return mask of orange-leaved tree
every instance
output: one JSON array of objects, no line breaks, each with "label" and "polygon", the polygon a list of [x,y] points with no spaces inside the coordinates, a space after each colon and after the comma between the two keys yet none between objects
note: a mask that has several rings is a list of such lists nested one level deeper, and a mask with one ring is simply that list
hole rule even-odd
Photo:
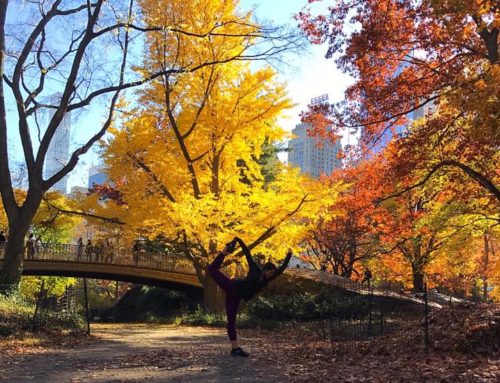
[{"label": "orange-leaved tree", "polygon": [[429,265],[427,270],[429,281],[434,285],[444,287],[458,295],[467,296],[473,295],[475,299],[481,299],[485,301],[492,299],[499,300],[498,283],[500,275],[498,265],[500,261],[499,252],[499,235],[498,226],[492,227],[485,225],[484,221],[477,221],[451,238],[443,248],[438,251],[439,255]]},{"label": "orange-leaved tree", "polygon": [[316,267],[320,264],[325,264],[335,274],[350,278],[359,273],[361,264],[379,255],[382,249],[380,238],[384,222],[389,218],[386,209],[377,204],[377,200],[387,189],[382,177],[383,173],[380,161],[362,161],[337,170],[329,177],[323,180],[324,185],[335,184],[341,181],[347,183],[347,188],[339,193],[338,199],[329,208],[330,215],[326,214],[323,220],[318,221],[314,229],[309,233],[304,242],[308,260]]},{"label": "orange-leaved tree", "polygon": [[[332,123],[336,129],[348,128],[360,130],[364,152],[379,147],[407,124],[409,119],[428,114],[426,124],[414,130],[410,129],[412,136],[400,166],[409,173],[417,163],[422,178],[415,183],[422,186],[430,177],[457,169],[466,175],[470,181],[479,185],[495,199],[497,206],[500,202],[500,190],[498,186],[498,154],[492,171],[481,166],[484,159],[499,151],[500,133],[498,122],[500,74],[499,53],[499,6],[496,0],[482,0],[465,2],[438,0],[411,1],[407,0],[332,0],[327,14],[315,14],[312,4],[297,16],[303,29],[314,43],[328,43],[327,57],[333,57],[341,69],[355,78],[354,84],[347,89],[345,101],[326,107],[312,108],[307,118],[316,123],[316,133],[323,134],[325,126]],[[413,149],[422,143],[431,142],[439,144],[445,140],[446,149],[441,156],[414,156]]]}]

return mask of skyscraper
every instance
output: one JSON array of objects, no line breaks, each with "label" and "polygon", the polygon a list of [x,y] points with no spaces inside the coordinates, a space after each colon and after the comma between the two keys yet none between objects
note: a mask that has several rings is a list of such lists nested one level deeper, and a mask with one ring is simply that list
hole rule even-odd
[{"label": "skyscraper", "polygon": [[102,185],[108,181],[108,177],[103,166],[99,165],[100,166],[94,166],[89,169],[89,173],[88,186],[89,189],[92,189],[94,185]]},{"label": "skyscraper", "polygon": [[[69,159],[70,130],[71,126],[71,119],[69,114],[65,114],[61,122],[57,128],[48,149],[44,172],[44,178],[48,179],[62,169],[67,163]],[[66,195],[67,187],[68,176],[65,176],[52,187],[52,189],[60,192]],[[60,102],[61,94],[57,93],[51,97],[51,104],[56,105]],[[49,121],[53,116],[56,109],[52,109],[49,113]]]},{"label": "skyscraper", "polygon": [[333,143],[327,139],[320,139],[308,136],[307,130],[311,127],[308,124],[302,123],[297,125],[292,131],[295,138],[291,140],[288,145],[289,150],[288,161],[291,164],[299,167],[302,173],[308,174],[315,178],[319,178],[321,174],[329,175],[337,168],[341,167],[341,160],[336,156],[342,148],[339,139]]},{"label": "skyscraper", "polygon": [[[291,132],[295,137],[289,141],[288,148],[289,148],[288,161],[291,164],[299,167],[302,173],[308,174],[315,178],[319,178],[321,174],[330,175],[334,169],[341,167],[341,161],[337,156],[342,147],[339,139],[333,143],[328,139],[322,139],[308,136],[307,130],[311,127],[308,124],[302,123],[297,125]],[[310,101],[312,105],[323,103],[328,103],[328,95],[323,95]]]}]

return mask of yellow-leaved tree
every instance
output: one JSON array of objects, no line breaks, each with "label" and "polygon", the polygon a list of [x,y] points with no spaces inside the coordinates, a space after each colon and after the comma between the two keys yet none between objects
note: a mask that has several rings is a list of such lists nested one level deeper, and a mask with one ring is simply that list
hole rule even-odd
[{"label": "yellow-leaved tree", "polygon": [[[225,60],[244,48],[248,41],[235,39],[230,36],[252,33],[250,14],[239,14],[235,2],[220,1],[163,2],[152,7],[149,0],[142,1],[146,18],[152,22],[187,29],[194,35],[204,35],[210,26],[218,26],[217,36],[197,42],[188,36],[160,33],[148,41],[146,62],[142,70],[156,71],[160,67],[184,66],[189,63],[206,60],[207,56],[221,64],[173,78],[168,75],[160,77],[139,94],[139,103],[125,108],[125,117],[111,130],[112,136],[105,145],[105,158],[110,176],[120,193],[120,203],[110,200],[107,205],[132,231],[130,237],[146,235],[152,238],[160,236],[191,261],[206,292],[205,301],[207,308],[214,308],[215,283],[207,276],[206,267],[217,251],[236,235],[242,237],[251,249],[255,248],[269,259],[282,260],[288,246],[297,244],[326,204],[336,197],[335,187],[326,189],[310,178],[300,176],[298,170],[277,163],[271,175],[263,172],[263,148],[283,138],[285,133],[276,123],[278,116],[292,106],[283,84],[277,82],[275,72],[268,67],[253,68],[248,62]],[[240,22],[225,22],[236,19]]]}]

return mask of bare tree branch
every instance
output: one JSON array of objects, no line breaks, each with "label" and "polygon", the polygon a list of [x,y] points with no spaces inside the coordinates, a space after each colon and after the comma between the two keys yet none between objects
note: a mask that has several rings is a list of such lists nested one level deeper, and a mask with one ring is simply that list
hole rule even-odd
[{"label": "bare tree branch", "polygon": [[446,160],[440,162],[432,167],[422,180],[398,192],[382,198],[377,199],[374,203],[379,203],[390,199],[398,197],[412,190],[420,187],[426,184],[433,175],[441,169],[445,167],[456,167],[462,170],[466,174],[480,185],[485,188],[500,202],[500,191],[496,185],[486,176],[476,171],[469,166],[455,160]]},{"label": "bare tree branch", "polygon": [[118,218],[114,218],[106,217],[86,212],[71,210],[64,209],[57,206],[51,203],[48,199],[44,198],[44,202],[51,208],[61,213],[73,215],[83,216],[84,217],[96,219],[109,223],[120,225],[125,225],[125,223],[119,219]]}]

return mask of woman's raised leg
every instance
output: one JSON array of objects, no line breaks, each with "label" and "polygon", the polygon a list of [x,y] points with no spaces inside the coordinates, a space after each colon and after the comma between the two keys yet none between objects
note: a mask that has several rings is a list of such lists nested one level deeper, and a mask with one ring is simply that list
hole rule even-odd
[{"label": "woman's raised leg", "polygon": [[208,267],[208,271],[211,276],[220,288],[227,293],[231,291],[233,287],[233,284],[230,278],[228,277],[219,270],[223,263],[224,259],[227,254],[223,252],[221,252]]}]

